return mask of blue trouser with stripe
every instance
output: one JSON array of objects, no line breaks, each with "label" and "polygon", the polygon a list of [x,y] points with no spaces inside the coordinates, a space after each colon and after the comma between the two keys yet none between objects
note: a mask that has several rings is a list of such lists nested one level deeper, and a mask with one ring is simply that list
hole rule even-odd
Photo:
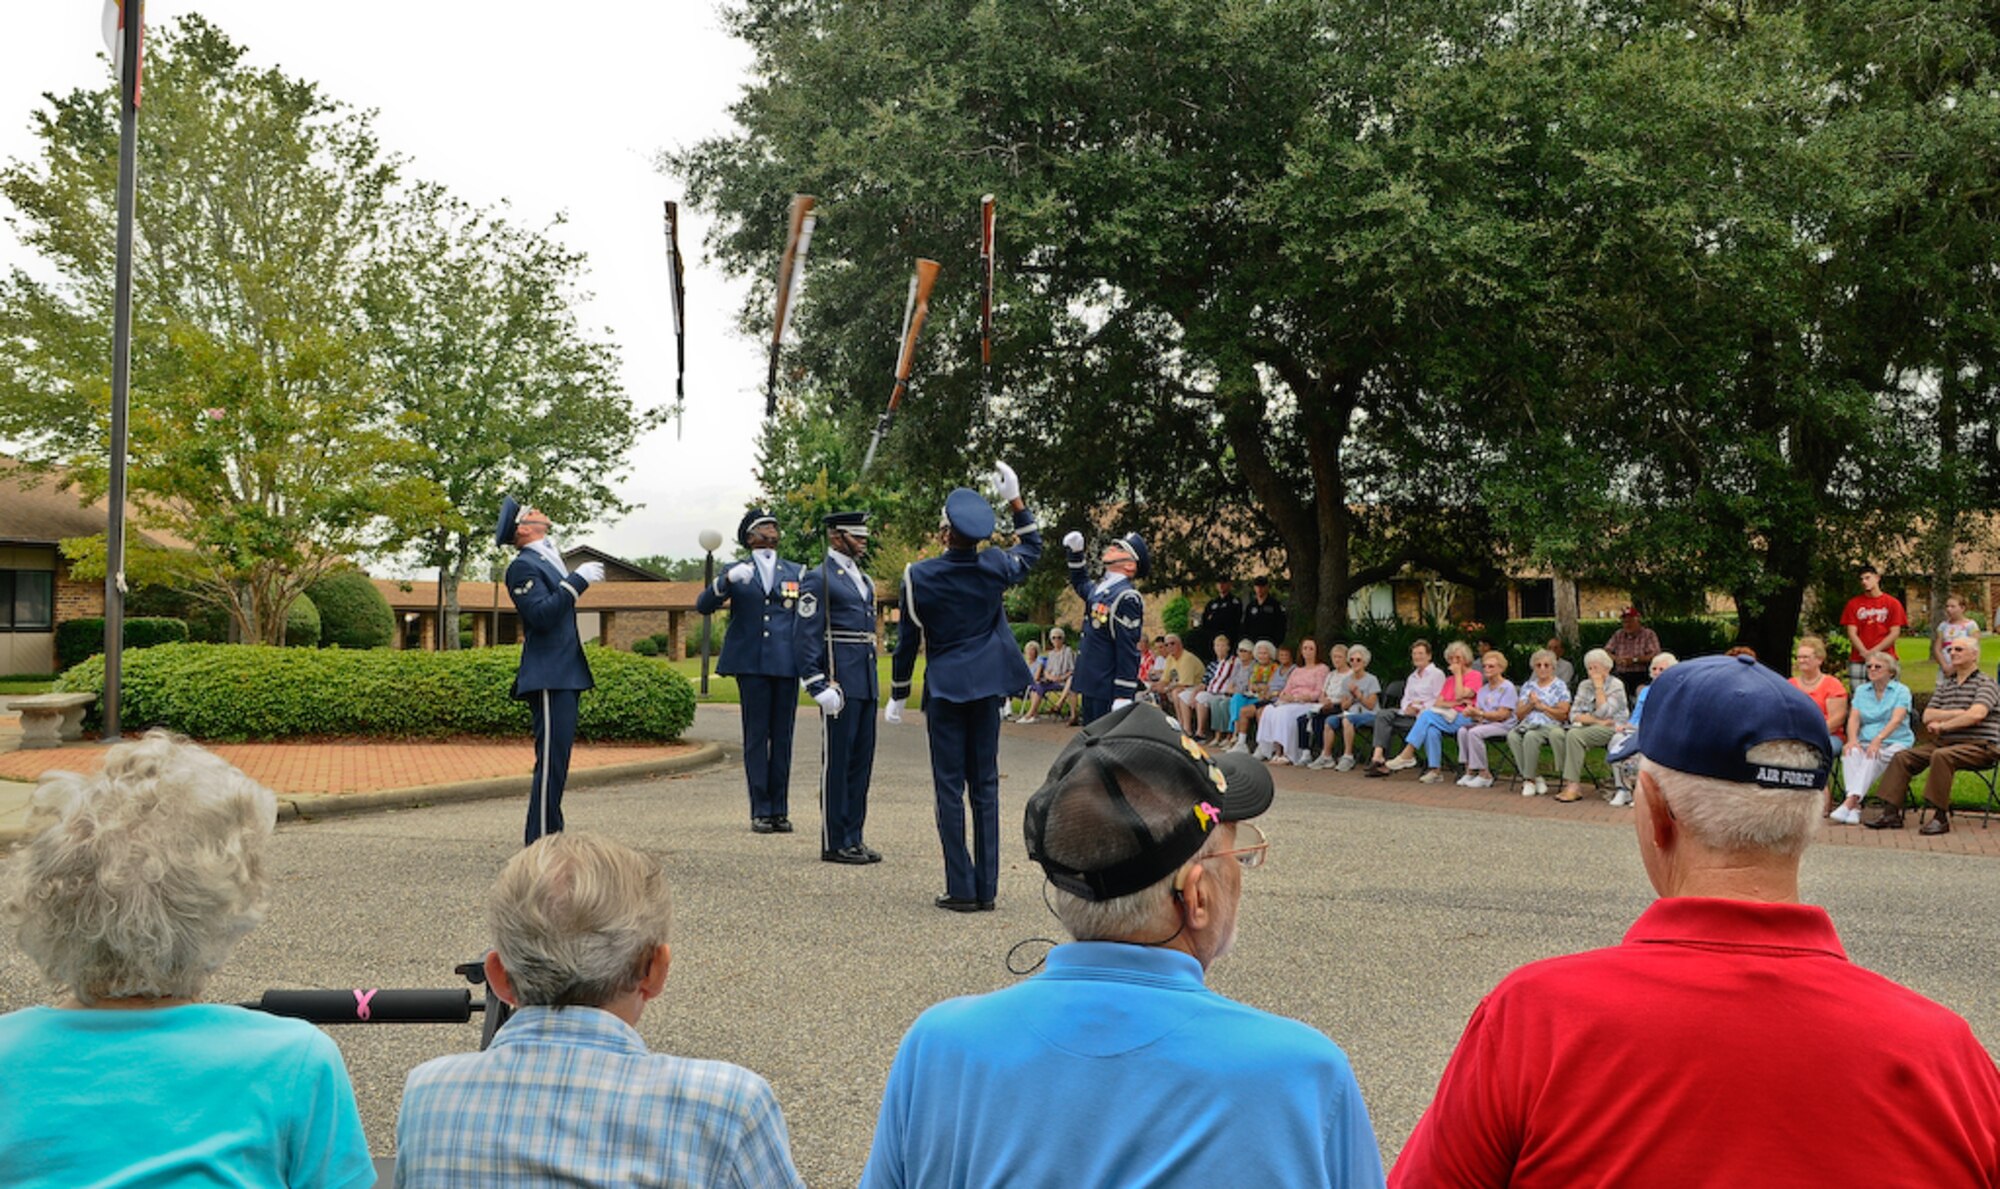
[{"label": "blue trouser with stripe", "polygon": [[744,743],[744,763],[750,803],[750,816],[754,819],[789,815],[789,783],[800,681],[795,677],[772,677],[756,675],[738,675],[738,684]]},{"label": "blue trouser with stripe", "polygon": [[566,781],[577,724],[581,690],[540,690],[528,692],[536,760],[527,813],[524,845],[530,845],[543,835],[563,831],[562,797]]},{"label": "blue trouser with stripe", "polygon": [[[932,697],[926,699],[925,711],[935,796],[936,822],[945,862],[947,896],[991,902],[996,896],[999,865],[999,771],[998,762],[1000,697],[990,697],[967,702],[948,702]],[[972,850],[969,854],[965,838],[967,800],[972,808]]]},{"label": "blue trouser with stripe", "polygon": [[837,717],[821,716],[823,748],[821,778],[822,852],[861,846],[876,742],[876,700],[849,701]]}]

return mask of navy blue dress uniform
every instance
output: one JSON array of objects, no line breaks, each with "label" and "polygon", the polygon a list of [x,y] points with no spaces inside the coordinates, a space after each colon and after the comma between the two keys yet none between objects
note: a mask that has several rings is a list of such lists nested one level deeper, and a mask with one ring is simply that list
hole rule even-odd
[{"label": "navy blue dress uniform", "polygon": [[[562,801],[576,729],[581,692],[595,687],[576,623],[576,601],[591,584],[582,574],[567,572],[553,548],[539,542],[523,545],[505,573],[506,586],[522,627],[522,655],[510,695],[529,704],[536,758],[524,834],[525,844],[564,829]],[[515,544],[521,507],[512,496],[504,496],[494,538],[501,546]]]},{"label": "navy blue dress uniform", "polygon": [[[979,494],[961,487],[949,494],[944,521],[955,537],[943,556],[914,563],[905,570],[900,593],[900,633],[892,665],[891,720],[900,721],[900,704],[907,699],[918,652],[927,653],[925,711],[936,802],[936,821],[945,862],[946,892],[937,905],[957,912],[992,909],[996,895],[999,866],[999,724],[1003,698],[1025,687],[1031,677],[1006,618],[1003,603],[1006,589],[1025,580],[1043,550],[1033,515],[1014,498],[1013,521],[1019,540],[1012,548],[979,550],[975,543],[991,536],[995,526],[994,508]],[[965,805],[969,799],[973,816],[973,849],[968,853],[965,837]]]},{"label": "navy blue dress uniform", "polygon": [[[766,549],[752,549],[752,559],[731,566],[697,597],[696,610],[705,615],[727,606],[730,615],[716,672],[736,679],[740,696],[746,779],[753,830],[760,833],[792,832],[789,816],[789,785],[799,686],[795,640],[796,608],[803,588],[801,568]],[[776,520],[767,511],[753,508],[742,517],[736,538],[747,548],[759,529],[769,528],[775,539]]]},{"label": "navy blue dress uniform", "polygon": [[[1080,650],[1071,686],[1083,702],[1083,717],[1086,723],[1110,713],[1117,701],[1135,699],[1140,688],[1138,668],[1143,630],[1144,600],[1135,584],[1123,574],[1108,570],[1094,585],[1089,578],[1086,557],[1081,548],[1071,548],[1067,560],[1071,583],[1085,609]],[[1106,548],[1128,554],[1136,565],[1136,577],[1149,574],[1150,556],[1146,543],[1138,533],[1127,533]]]},{"label": "navy blue dress uniform", "polygon": [[[822,823],[821,856],[824,861],[851,864],[879,863],[881,854],[866,846],[863,837],[876,740],[876,710],[880,698],[875,630],[876,606],[873,584],[853,557],[831,546],[820,566],[803,571],[795,634],[798,665],[807,692],[821,703],[822,743],[820,797]],[[839,512],[825,517],[826,528],[862,542],[868,535],[866,512]]]}]

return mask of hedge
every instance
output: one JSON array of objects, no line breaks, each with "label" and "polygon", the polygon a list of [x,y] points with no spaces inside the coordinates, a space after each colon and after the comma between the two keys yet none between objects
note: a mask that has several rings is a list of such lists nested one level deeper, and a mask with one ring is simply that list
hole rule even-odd
[{"label": "hedge", "polygon": [[[526,735],[529,730],[529,708],[509,695],[520,657],[519,646],[453,652],[295,649],[245,645],[171,644],[132,654],[124,660],[122,720],[129,730],[160,725],[200,739],[233,740],[342,736]],[[633,655],[592,646],[585,649],[598,687],[581,698],[578,737],[582,739],[677,739],[692,722],[696,703],[691,683],[668,667]],[[103,692],[103,660],[94,658],[74,668],[57,683],[58,692]]]},{"label": "hedge", "polygon": [[322,621],[316,605],[310,597],[302,593],[294,599],[286,611],[284,632],[285,646],[315,648],[320,645]]},{"label": "hedge", "polygon": [[[102,651],[105,633],[105,620],[101,617],[86,617],[62,622],[57,626],[55,645],[59,669],[70,669]],[[183,619],[162,617],[134,617],[124,620],[122,632],[124,649],[128,652],[187,640],[188,626]]]},{"label": "hedge", "polygon": [[359,570],[344,570],[329,575],[312,584],[306,592],[318,610],[321,623],[319,643],[323,646],[356,649],[388,647],[393,641],[396,623],[393,610],[369,576]]},{"label": "hedge", "polygon": [[657,657],[661,651],[658,642],[651,636],[639,638],[633,642],[631,651],[637,655],[648,657]]}]

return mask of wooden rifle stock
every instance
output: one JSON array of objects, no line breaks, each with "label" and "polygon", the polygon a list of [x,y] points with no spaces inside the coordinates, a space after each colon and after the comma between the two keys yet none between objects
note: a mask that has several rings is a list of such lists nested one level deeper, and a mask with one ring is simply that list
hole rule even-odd
[{"label": "wooden rifle stock", "polygon": [[767,418],[775,412],[781,344],[802,284],[804,267],[815,220],[816,196],[795,193],[791,202],[786,243],[779,266],[767,383]]},{"label": "wooden rifle stock", "polygon": [[941,268],[938,262],[920,257],[916,263],[908,294],[894,385],[887,407],[880,416],[862,465],[863,476],[870,469],[878,448],[908,390],[917,342],[928,313],[928,299]]}]

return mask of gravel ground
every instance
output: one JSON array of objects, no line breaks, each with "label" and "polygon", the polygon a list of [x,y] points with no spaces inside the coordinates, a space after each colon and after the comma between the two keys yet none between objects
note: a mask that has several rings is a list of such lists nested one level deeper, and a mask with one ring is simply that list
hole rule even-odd
[{"label": "gravel ground", "polygon": [[[881,1088],[898,1039],[916,1014],[937,1000],[1010,984],[1005,957],[1016,942],[1058,934],[1018,836],[1021,809],[1064,737],[1057,728],[1007,728],[1003,745],[1003,871],[999,912],[963,916],[936,911],[929,901],[942,890],[921,721],[882,728],[868,838],[887,860],[869,869],[822,864],[817,858],[817,721],[804,714],[794,781],[794,836],[750,835],[739,767],[571,793],[565,806],[572,829],[603,831],[664,856],[677,894],[673,974],[640,1029],[655,1049],[738,1062],[771,1080],[787,1114],[796,1162],[811,1186],[852,1185],[865,1159]],[[1386,1158],[1393,1159],[1428,1099],[1452,1045],[1481,993],[1520,962],[1614,943],[1650,899],[1629,828],[1404,806],[1336,795],[1346,777],[1283,772],[1279,800],[1261,823],[1274,841],[1269,864],[1248,875],[1238,946],[1210,974],[1219,991],[1317,1026],[1347,1049],[1369,1102]],[[478,902],[493,874],[518,845],[520,804],[498,800],[281,827],[275,843],[276,894],[267,923],[242,944],[212,988],[213,999],[247,999],[266,987],[449,986],[452,966],[484,952]],[[1994,883],[1991,859],[1824,846],[1807,856],[1805,895],[1831,910],[1853,958],[1962,1012],[1991,1051],[2000,1051],[2000,952],[1978,896]],[[477,1025],[333,1029],[348,1060],[373,1148],[389,1155],[400,1088],[408,1068],[434,1055],[477,1047]],[[0,943],[0,1011],[46,1000],[38,976],[9,940]],[[693,735],[734,742],[734,708],[703,707]]]}]

